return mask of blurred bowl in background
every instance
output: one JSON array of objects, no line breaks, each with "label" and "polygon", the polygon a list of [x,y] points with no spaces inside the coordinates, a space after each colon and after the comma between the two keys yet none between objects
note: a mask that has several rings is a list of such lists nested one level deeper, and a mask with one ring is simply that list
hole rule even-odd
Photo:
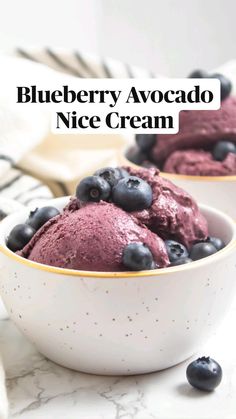
[{"label": "blurred bowl in background", "polygon": [[[231,217],[236,220],[236,206],[235,202],[236,186],[236,176],[195,176],[176,174],[164,172],[160,172],[160,175],[171,181],[191,194],[197,202],[201,202],[205,204],[218,209],[224,212]],[[143,166],[138,166],[127,159],[127,149],[120,154],[119,163],[121,165],[139,168]]]}]

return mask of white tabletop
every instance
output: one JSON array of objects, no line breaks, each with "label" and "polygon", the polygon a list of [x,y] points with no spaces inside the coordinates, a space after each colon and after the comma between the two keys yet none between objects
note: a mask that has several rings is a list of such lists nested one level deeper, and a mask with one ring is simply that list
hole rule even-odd
[{"label": "white tabletop", "polygon": [[31,419],[147,419],[155,418],[160,419],[236,419],[236,343],[235,337],[236,302],[217,333],[197,355],[209,355],[217,360],[222,366],[224,375],[222,383],[215,392],[210,394],[200,392],[191,388],[186,381],[185,372],[188,361],[168,370],[158,373],[140,376],[124,377],[102,377],[78,373],[61,367],[45,359],[16,329],[12,322],[8,320],[0,320],[0,344],[7,376],[8,393],[12,418]]}]

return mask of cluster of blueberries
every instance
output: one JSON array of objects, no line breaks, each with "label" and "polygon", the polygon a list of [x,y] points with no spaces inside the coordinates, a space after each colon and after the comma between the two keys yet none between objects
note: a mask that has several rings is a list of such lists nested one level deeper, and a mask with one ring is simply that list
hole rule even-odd
[{"label": "cluster of blueberries", "polygon": [[14,227],[11,231],[7,239],[7,247],[14,252],[18,251],[24,248],[24,247],[32,238],[36,232],[38,230],[48,221],[60,213],[56,207],[50,206],[46,206],[44,207],[35,209],[35,210],[30,212],[29,216],[25,223],[19,224]]},{"label": "cluster of blueberries", "polygon": [[152,203],[152,190],[149,184],[140,178],[135,176],[130,176],[128,172],[121,168],[116,168],[109,167],[97,170],[93,176],[89,176],[81,180],[76,190],[76,195],[79,200],[83,202],[97,202],[101,200],[112,202],[123,209],[128,212],[142,210],[150,207]]},{"label": "cluster of blueberries", "polygon": [[[135,147],[131,148],[127,153],[127,158],[135,164],[140,165],[147,167],[156,166],[156,164],[152,163],[152,159],[150,155],[150,151],[156,143],[157,138],[157,134],[136,134],[136,140],[137,148]],[[209,74],[203,70],[194,70],[189,76],[189,78],[216,78],[220,80],[221,90],[221,101],[225,100],[230,94],[232,89],[232,84],[230,80],[221,74]],[[236,145],[229,141],[219,141],[214,147],[212,151],[213,158],[218,161],[223,161],[226,157],[228,153],[232,153],[236,154]]]},{"label": "cluster of blueberries", "polygon": [[[167,252],[170,262],[170,267],[177,266],[185,264],[204,258],[213,254],[225,247],[225,243],[219,238],[215,237],[208,237],[206,241],[197,243],[193,245],[190,251],[182,244],[173,240],[165,240],[165,244]],[[153,259],[153,256],[148,246],[142,243],[133,243],[128,245],[124,248],[123,255],[123,263],[126,268],[134,271],[155,269],[158,268]]]}]

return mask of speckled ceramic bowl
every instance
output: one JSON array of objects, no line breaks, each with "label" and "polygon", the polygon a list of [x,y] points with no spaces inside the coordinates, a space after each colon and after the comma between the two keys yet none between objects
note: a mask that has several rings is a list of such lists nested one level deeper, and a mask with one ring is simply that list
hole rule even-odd
[{"label": "speckled ceramic bowl", "polygon": [[[197,202],[203,202],[224,212],[236,220],[236,207],[235,203],[236,185],[236,176],[196,176],[176,174],[161,172],[161,176],[165,177],[194,196]],[[128,160],[125,155],[126,151],[120,157],[119,164],[128,166],[139,167]]]},{"label": "speckled ceramic bowl", "polygon": [[[0,224],[0,286],[1,294],[10,316],[20,329],[37,347],[48,358],[64,366],[86,372],[100,374],[137,374],[160,370],[174,365],[191,356],[203,341],[209,337],[218,325],[234,295],[236,283],[236,226],[233,221],[221,212],[205,206],[200,206],[208,221],[211,234],[221,237],[228,245],[216,254],[202,260],[182,266],[143,272],[116,272],[108,273],[67,270],[34,263],[19,257],[6,248],[5,241],[12,227],[18,223],[24,221],[27,215],[26,211],[8,217]],[[67,203],[68,198],[59,198],[52,203],[60,209]]]}]

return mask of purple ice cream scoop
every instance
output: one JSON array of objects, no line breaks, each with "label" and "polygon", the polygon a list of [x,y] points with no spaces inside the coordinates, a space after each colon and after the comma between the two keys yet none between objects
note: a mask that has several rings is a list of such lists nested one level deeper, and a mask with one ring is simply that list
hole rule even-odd
[{"label": "purple ice cream scoop", "polygon": [[53,266],[78,270],[101,271],[122,271],[127,270],[123,263],[123,252],[127,245],[134,243],[141,243],[147,246],[152,255],[155,266],[160,268],[168,266],[170,262],[164,240],[169,239],[174,239],[190,248],[195,242],[205,240],[208,235],[207,222],[200,212],[196,203],[188,193],[160,176],[158,169],[143,169],[137,170],[130,168],[125,168],[131,175],[143,179],[151,186],[152,194],[152,203],[148,208],[141,211],[127,212],[112,202],[81,202],[74,197],[64,209],[63,213],[51,219],[39,229],[28,244],[18,254],[32,261]]},{"label": "purple ice cream scoop", "polygon": [[[216,143],[223,140],[230,141],[236,144],[236,98],[232,96],[222,101],[220,110],[193,110],[180,112],[180,128],[178,134],[158,135],[155,144],[150,153],[151,159],[158,165],[164,163],[163,170],[167,172],[200,175],[231,175],[236,174],[236,157],[231,157],[226,161],[218,162],[214,162],[208,152]],[[200,154],[195,152],[196,149],[201,150]],[[182,165],[180,159],[184,160]],[[194,164],[191,169],[190,164]],[[178,155],[177,151],[182,153]]]},{"label": "purple ice cream scoop", "polygon": [[214,160],[212,154],[208,152],[201,150],[182,150],[173,152],[166,161],[164,167],[165,172],[173,173],[190,175],[209,176],[227,176],[236,174],[236,154],[230,153],[227,156],[223,161],[218,161]]},{"label": "purple ice cream scoop", "polygon": [[153,168],[149,169],[140,168],[142,169],[126,168],[131,175],[137,176],[148,182],[152,188],[153,196],[153,201],[151,207],[142,211],[132,213],[139,221],[147,226],[153,231],[158,233],[158,235],[164,239],[174,239],[184,244],[189,248],[197,241],[205,240],[208,235],[208,228],[206,220],[201,213],[195,200],[185,191],[181,188],[175,185],[170,181],[160,176],[158,170]]},{"label": "purple ice cream scoop", "polygon": [[94,271],[122,271],[126,270],[122,262],[122,255],[126,244],[141,242],[147,245],[152,253],[154,261],[158,267],[166,267],[169,263],[167,252],[163,240],[156,234],[152,232],[144,225],[139,222],[135,217],[119,208],[113,204],[105,202],[93,203],[88,204],[79,208],[75,198],[62,214],[46,223],[36,234],[27,246],[19,254],[25,257],[32,261],[63,268]]}]

